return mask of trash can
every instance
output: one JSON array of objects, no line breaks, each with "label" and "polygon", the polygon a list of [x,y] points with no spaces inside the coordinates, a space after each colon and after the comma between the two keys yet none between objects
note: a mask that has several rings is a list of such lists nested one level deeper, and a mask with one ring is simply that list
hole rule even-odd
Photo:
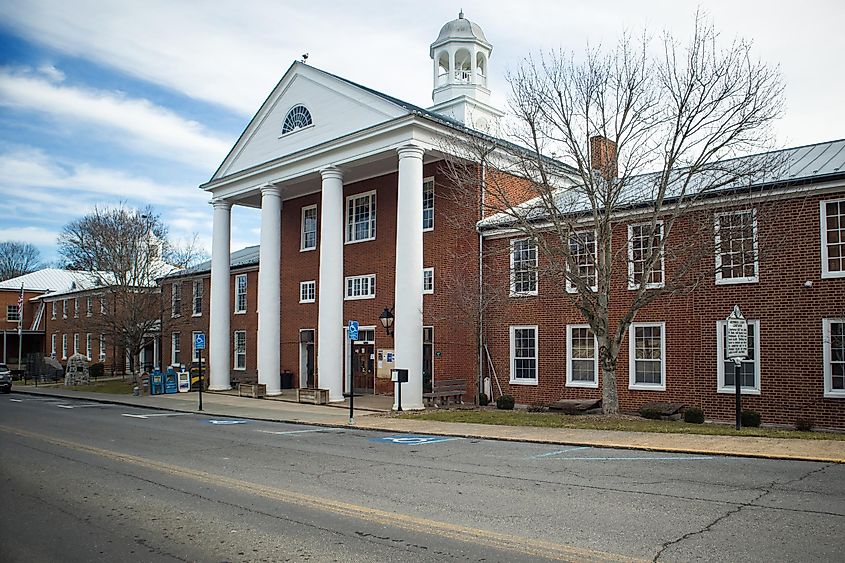
[{"label": "trash can", "polygon": [[294,389],[293,381],[294,375],[290,370],[284,370],[281,374],[281,389]]}]

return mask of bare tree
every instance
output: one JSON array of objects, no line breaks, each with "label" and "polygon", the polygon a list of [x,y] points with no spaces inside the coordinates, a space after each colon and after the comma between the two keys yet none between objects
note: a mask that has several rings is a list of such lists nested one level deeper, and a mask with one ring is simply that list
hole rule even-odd
[{"label": "bare tree", "polygon": [[19,241],[5,241],[0,243],[0,281],[6,280],[33,272],[42,267],[41,261],[40,252],[36,246],[30,243]]},{"label": "bare tree", "polygon": [[[667,33],[658,41],[625,35],[614,50],[589,49],[581,61],[574,53],[554,52],[527,59],[519,70],[509,76],[513,122],[508,125],[514,145],[483,136],[453,140],[452,181],[477,185],[477,177],[468,161],[484,169],[482,229],[495,229],[528,239],[538,257],[528,276],[551,278],[590,325],[599,343],[604,413],[618,413],[616,371],[618,354],[637,312],[660,297],[687,293],[713,274],[714,238],[713,205],[727,192],[734,198],[717,204],[727,206],[740,194],[751,198],[752,189],[781,165],[776,156],[732,158],[770,148],[770,126],[782,110],[782,89],[779,72],[752,58],[750,44],[739,40],[723,48],[712,25],[697,14],[692,39],[683,46]],[[749,242],[745,259],[756,261],[760,241]]]},{"label": "bare tree", "polygon": [[190,237],[192,238],[175,241],[170,245],[165,257],[166,262],[181,269],[185,269],[190,268],[210,259],[211,257],[207,250],[203,247],[199,241],[199,235],[195,233]]},{"label": "bare tree", "polygon": [[125,350],[129,354],[130,372],[136,373],[135,358],[163,328],[161,324],[171,317],[167,312],[171,302],[162,296],[156,280],[177,269],[166,261],[170,248],[166,228],[157,214],[149,207],[139,210],[122,205],[112,208],[96,208],[90,213],[67,224],[58,237],[59,254],[63,257],[68,268],[92,272],[99,290],[100,298],[104,300],[106,314],[94,315],[89,319],[92,331],[100,332],[108,343]]}]

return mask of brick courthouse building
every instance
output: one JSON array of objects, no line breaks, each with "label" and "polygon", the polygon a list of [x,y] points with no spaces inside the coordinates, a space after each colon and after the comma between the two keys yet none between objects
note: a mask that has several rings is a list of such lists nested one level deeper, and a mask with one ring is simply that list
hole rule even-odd
[{"label": "brick courthouse building", "polygon": [[[187,360],[194,331],[208,330],[211,390],[229,389],[233,381],[257,378],[271,395],[280,393],[280,372],[292,372],[295,386],[328,388],[330,400],[337,401],[350,389],[390,394],[389,366],[409,369],[409,381],[402,390],[404,408],[423,408],[422,387],[440,379],[467,379],[467,400],[472,400],[481,385],[513,395],[520,404],[544,404],[564,398],[600,398],[600,374],[594,337],[561,288],[529,275],[526,287],[487,309],[482,328],[473,323],[464,298],[480,299],[478,278],[483,269],[501,273],[498,281],[507,289],[513,268],[531,268],[532,253],[514,234],[458,205],[459,195],[480,199],[480,186],[458,188],[449,180],[443,139],[456,135],[479,138],[503,114],[489,105],[488,65],[492,47],[479,27],[462,16],[444,25],[430,52],[434,70],[433,108],[423,109],[298,62],[288,69],[209,182],[201,186],[213,198],[213,258],[208,266],[161,281],[185,325],[162,336],[164,363]],[[670,401],[703,407],[708,418],[732,417],[733,371],[724,367],[722,323],[734,304],[740,304],[750,323],[751,358],[743,364],[742,384],[746,407],[760,411],[765,422],[792,424],[797,416],[813,417],[819,426],[845,427],[845,140],[786,150],[784,173],[765,181],[771,211],[758,221],[754,207],[739,201],[708,218],[716,228],[736,218],[751,229],[729,244],[745,248],[761,233],[787,233],[790,241],[779,251],[733,268],[728,249],[714,255],[718,273],[690,294],[658,299],[639,312],[625,340],[632,350],[649,349],[648,356],[631,358],[627,344],[620,354],[617,375],[621,411],[632,411],[651,401]],[[261,208],[261,244],[245,263],[230,255],[230,215],[233,204]],[[378,320],[385,308],[395,314],[394,333],[389,335]],[[362,327],[357,341],[347,341],[345,326],[352,319]],[[618,224],[622,246],[634,225]],[[619,301],[625,301],[624,275],[618,282]]]}]

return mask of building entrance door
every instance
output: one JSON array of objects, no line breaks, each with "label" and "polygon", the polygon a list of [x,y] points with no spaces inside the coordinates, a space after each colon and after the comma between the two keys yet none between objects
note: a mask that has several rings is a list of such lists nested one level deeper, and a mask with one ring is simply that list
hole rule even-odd
[{"label": "building entrance door", "polygon": [[299,388],[315,388],[315,372],[314,368],[315,362],[314,346],[315,332],[313,329],[302,329],[300,332],[300,375]]},{"label": "building entrance door", "polygon": [[370,343],[353,342],[352,346],[351,355],[351,362],[353,389],[355,393],[365,393],[370,394],[374,393],[374,378],[375,374],[374,365],[374,345]]}]

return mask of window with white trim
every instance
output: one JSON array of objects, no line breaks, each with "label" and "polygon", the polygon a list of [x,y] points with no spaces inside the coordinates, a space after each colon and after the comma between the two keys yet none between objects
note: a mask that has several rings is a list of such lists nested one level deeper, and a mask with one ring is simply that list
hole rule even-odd
[{"label": "window with white trim", "polygon": [[[634,290],[639,288],[644,279],[646,280],[646,288],[658,288],[664,285],[664,255],[662,250],[663,222],[657,221],[652,232],[651,223],[631,225],[628,226],[628,288]],[[651,267],[647,267],[648,262],[654,257],[656,252],[657,254]]]},{"label": "window with white trim", "polygon": [[234,312],[237,314],[245,313],[247,309],[247,274],[240,274],[235,277],[235,301],[234,299],[235,307]]},{"label": "window with white trim", "polygon": [[300,282],[300,303],[314,303],[316,299],[316,282],[317,281],[313,280],[306,281]]},{"label": "window with white trim", "polygon": [[422,221],[423,231],[430,231],[434,229],[434,178],[426,178],[423,182],[423,211]]},{"label": "window with white trim", "polygon": [[590,326],[586,324],[579,324],[575,325],[567,325],[567,374],[566,387],[577,387],[598,388],[598,346],[597,339]]},{"label": "window with white trim", "polygon": [[92,358],[92,338],[90,333],[86,333],[86,356],[89,362]]},{"label": "window with white trim", "polygon": [[845,199],[820,201],[821,250],[822,278],[832,278],[845,277]]},{"label": "window with white trim", "polygon": [[51,304],[51,319],[55,321],[57,314],[57,303],[58,302],[54,301]]},{"label": "window with white trim", "polygon": [[56,355],[57,347],[57,333],[56,335],[55,333],[51,335],[51,357],[55,359]]},{"label": "window with white trim", "polygon": [[301,216],[301,244],[300,251],[314,250],[317,246],[317,205],[302,207]]},{"label": "window with white trim", "polygon": [[102,333],[99,336],[99,353],[98,357],[100,362],[104,362],[106,358],[106,350],[105,337]]},{"label": "window with white trim", "polygon": [[665,322],[657,323],[632,323],[629,329],[629,389],[655,390],[665,390]]},{"label": "window with white trim", "polygon": [[62,334],[62,359],[67,359],[67,334]]},{"label": "window with white trim", "polygon": [[192,316],[202,316],[202,307],[204,288],[204,283],[202,279],[193,281]]},{"label": "window with white trim", "polygon": [[20,310],[17,304],[13,304],[11,305],[7,305],[7,311],[6,320],[12,322],[16,322],[20,320]]},{"label": "window with white trim", "polygon": [[79,316],[79,298],[77,297],[78,298],[74,298],[74,318],[78,318]]},{"label": "window with white trim", "polygon": [[[748,357],[741,361],[740,374],[741,393],[759,395],[760,391],[759,328],[759,320],[748,320]],[[725,350],[727,346],[727,320],[720,320],[716,322],[717,332],[717,392],[735,394],[735,364],[733,359],[725,358]]]},{"label": "window with white trim", "polygon": [[193,331],[191,339],[192,355],[192,362],[199,362],[199,357],[201,351],[196,348],[196,335],[203,333],[200,331]]},{"label": "window with white trim", "polygon": [[571,232],[569,238],[569,248],[572,260],[576,265],[578,271],[572,274],[569,264],[567,264],[567,271],[570,273],[566,280],[566,291],[570,293],[577,293],[577,286],[570,278],[571,275],[580,280],[593,291],[597,291],[596,256],[597,244],[595,231],[593,230]]},{"label": "window with white trim", "polygon": [[171,284],[171,317],[178,317],[181,315],[182,299],[182,282],[175,282]]},{"label": "window with white trim", "polygon": [[824,368],[824,396],[832,398],[845,398],[845,318],[828,318],[823,320],[823,346]]},{"label": "window with white trim", "polygon": [[721,284],[745,283],[758,281],[758,260],[756,210],[748,210],[719,213],[714,215],[716,283]]},{"label": "window with white trim", "polygon": [[65,298],[62,302],[62,318],[65,319],[67,318],[67,309],[68,309],[67,305],[67,301]]},{"label": "window with white trim", "polygon": [[282,135],[290,133],[309,126],[313,124],[312,118],[310,113],[304,105],[299,104],[291,108],[286,115],[282,127]]},{"label": "window with white trim", "polygon": [[511,240],[510,265],[510,296],[517,296],[538,295],[537,283],[538,253],[536,243],[530,239]]},{"label": "window with white trim", "polygon": [[246,331],[234,331],[234,370],[246,370]]},{"label": "window with white trim", "polygon": [[104,296],[100,296],[100,313],[102,314],[106,314],[108,309],[106,296],[102,295]]},{"label": "window with white trim", "polygon": [[428,268],[423,268],[423,294],[434,294],[434,267]]},{"label": "window with white trim", "polygon": [[87,297],[86,306],[86,315],[87,317],[91,317],[93,313],[93,299],[92,295]]},{"label": "window with white trim", "polygon": [[376,192],[372,191],[362,194],[353,195],[346,198],[346,242],[349,243],[359,242],[376,239]]},{"label": "window with white trim", "polygon": [[181,336],[180,332],[173,332],[171,335],[171,364],[176,364],[180,363],[181,340]]},{"label": "window with white trim", "polygon": [[367,299],[375,298],[375,274],[368,274],[368,275],[345,277],[345,300]]},{"label": "window with white trim", "polygon": [[80,334],[76,333],[73,336],[73,353],[75,354],[79,353],[79,335]]},{"label": "window with white trim", "polygon": [[510,379],[510,384],[517,384],[538,385],[538,344],[537,340],[538,330],[537,326],[510,326],[510,366],[511,370]]}]

